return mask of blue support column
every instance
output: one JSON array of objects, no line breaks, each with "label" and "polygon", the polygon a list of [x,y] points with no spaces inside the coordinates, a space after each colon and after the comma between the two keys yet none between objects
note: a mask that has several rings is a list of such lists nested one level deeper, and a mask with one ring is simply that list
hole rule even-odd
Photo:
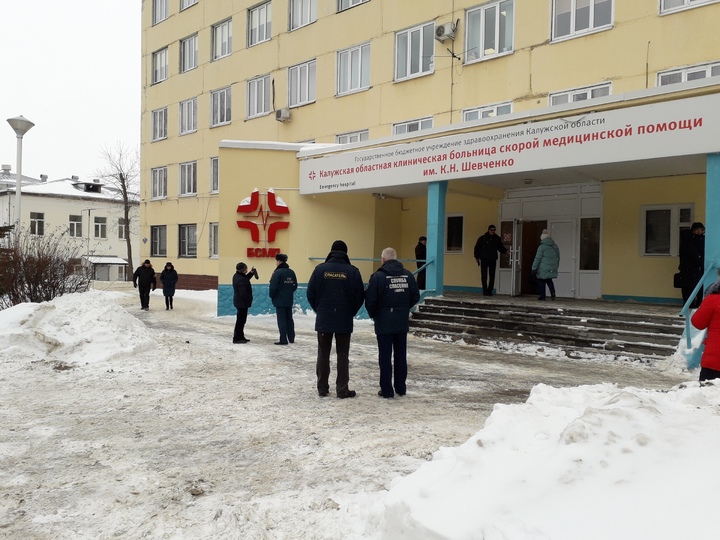
[{"label": "blue support column", "polygon": [[[706,206],[705,225],[706,229],[705,240],[705,269],[712,260],[716,265],[720,265],[720,153],[716,153],[707,155],[706,190]],[[716,281],[719,276],[715,272],[709,274],[704,284],[705,288]]]},{"label": "blue support column", "polygon": [[432,262],[426,270],[426,288],[429,292],[434,290],[436,295],[443,295],[444,273],[444,249],[445,227],[445,211],[447,187],[448,181],[433,182],[428,185],[427,214],[427,260]]}]

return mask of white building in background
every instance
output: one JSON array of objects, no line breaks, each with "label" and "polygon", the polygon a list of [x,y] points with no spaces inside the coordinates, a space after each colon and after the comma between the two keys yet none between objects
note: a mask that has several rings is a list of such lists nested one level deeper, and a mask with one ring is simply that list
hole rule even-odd
[{"label": "white building in background", "polygon": [[[100,281],[129,280],[132,274],[127,265],[137,265],[139,254],[139,199],[134,195],[132,203],[129,229],[125,222],[122,196],[119,190],[98,180],[82,181],[77,177],[48,181],[44,175],[40,180],[23,177],[21,211],[21,226],[38,236],[55,233],[65,233],[78,243],[83,266],[92,265],[92,278]],[[3,175],[0,179],[0,224],[12,225],[15,209],[15,175],[11,174],[8,167],[3,165]],[[133,261],[128,261],[126,237],[131,238]]]}]

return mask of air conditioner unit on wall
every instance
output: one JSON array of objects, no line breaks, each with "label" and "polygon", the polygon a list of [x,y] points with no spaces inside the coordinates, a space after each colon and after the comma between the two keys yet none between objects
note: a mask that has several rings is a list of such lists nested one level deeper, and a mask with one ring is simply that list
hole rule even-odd
[{"label": "air conditioner unit on wall", "polygon": [[275,111],[275,119],[281,122],[289,121],[291,117],[290,109],[286,108],[285,108],[280,109]]},{"label": "air conditioner unit on wall", "polygon": [[435,37],[438,41],[443,42],[447,39],[454,40],[455,36],[455,31],[456,29],[454,24],[451,22],[437,26],[435,33]]}]

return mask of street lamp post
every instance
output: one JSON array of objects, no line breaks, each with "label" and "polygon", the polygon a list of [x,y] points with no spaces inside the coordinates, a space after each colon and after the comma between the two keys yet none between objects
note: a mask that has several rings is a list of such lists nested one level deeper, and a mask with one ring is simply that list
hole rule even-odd
[{"label": "street lamp post", "polygon": [[7,119],[7,121],[15,132],[17,139],[17,151],[16,174],[16,193],[15,228],[16,236],[20,234],[21,216],[21,196],[22,162],[22,142],[24,134],[36,125],[22,116],[17,117]]}]

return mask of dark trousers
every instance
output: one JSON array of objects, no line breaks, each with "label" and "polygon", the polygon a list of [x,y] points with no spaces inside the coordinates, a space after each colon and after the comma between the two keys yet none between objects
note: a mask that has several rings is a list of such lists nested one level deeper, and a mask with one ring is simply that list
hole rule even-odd
[{"label": "dark trousers", "polygon": [[420,290],[425,290],[426,286],[426,270],[424,269],[417,273],[417,283]]},{"label": "dark trousers", "polygon": [[317,387],[319,394],[327,394],[329,390],[330,358],[333,336],[335,336],[335,341],[337,360],[336,392],[339,397],[348,393],[349,375],[349,352],[351,333],[332,333],[318,332],[318,351],[316,368],[317,382]]},{"label": "dark trousers", "polygon": [[[683,301],[683,305],[688,301],[696,284],[692,285],[694,286],[688,287],[684,287],[681,289]],[[703,288],[701,287],[698,293],[689,308],[697,308],[700,306],[703,296]]]},{"label": "dark trousers", "polygon": [[407,365],[407,333],[386,334],[381,334],[376,336],[378,345],[379,355],[380,379],[380,385],[383,397],[393,397],[393,367],[392,358],[394,355],[394,390],[400,395],[405,395],[406,391]]},{"label": "dark trousers", "polygon": [[149,301],[151,286],[149,285],[146,286],[138,285],[139,297],[140,295],[141,308],[145,308],[149,307]]},{"label": "dark trousers", "polygon": [[165,296],[165,301],[166,309],[173,309],[173,297],[171,296]]},{"label": "dark trousers", "polygon": [[497,260],[484,260],[480,259],[481,279],[484,295],[492,295],[494,288]]},{"label": "dark trousers", "polygon": [[245,339],[244,331],[244,327],[247,320],[248,308],[238,308],[237,311],[236,321],[234,331],[233,337],[233,341]]},{"label": "dark trousers", "polygon": [[537,278],[537,284],[538,288],[539,298],[544,299],[546,298],[546,284],[553,298],[557,295],[556,294],[554,283],[552,278],[548,279],[543,279]]},{"label": "dark trousers", "polygon": [[294,322],[292,314],[292,307],[276,307],[276,313],[279,332],[279,343],[293,343],[295,340],[295,333]]},{"label": "dark trousers", "polygon": [[699,376],[699,381],[711,380],[720,378],[720,371],[715,370],[708,368],[702,367]]}]

